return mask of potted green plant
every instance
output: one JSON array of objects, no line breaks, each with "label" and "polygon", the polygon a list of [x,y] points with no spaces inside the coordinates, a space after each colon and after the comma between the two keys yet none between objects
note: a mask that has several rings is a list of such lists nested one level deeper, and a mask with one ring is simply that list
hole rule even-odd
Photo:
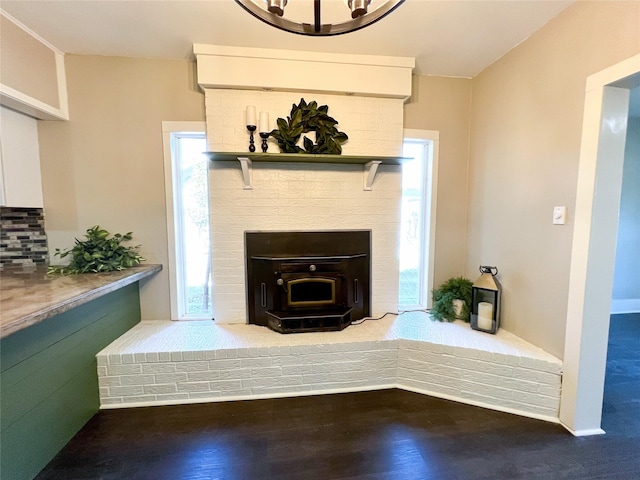
[{"label": "potted green plant", "polygon": [[74,247],[63,251],[57,248],[54,255],[63,258],[71,255],[71,262],[65,266],[50,266],[47,273],[75,274],[116,271],[131,267],[146,260],[137,253],[139,246],[125,246],[121,244],[132,239],[132,232],[123,235],[118,233],[110,237],[110,233],[98,226],[94,226],[86,231],[86,240],[80,240],[76,238]]},{"label": "potted green plant", "polygon": [[451,322],[457,319],[463,320],[466,322],[470,322],[470,310],[473,282],[463,277],[455,277],[449,279],[432,292],[433,305],[430,312],[434,320]]}]

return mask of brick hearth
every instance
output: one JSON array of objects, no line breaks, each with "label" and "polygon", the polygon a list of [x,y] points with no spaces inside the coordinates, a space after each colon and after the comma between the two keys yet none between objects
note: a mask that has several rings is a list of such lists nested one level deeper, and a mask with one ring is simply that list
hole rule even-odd
[{"label": "brick hearth", "polygon": [[341,332],[330,332],[282,335],[255,325],[216,325],[212,322],[142,322],[97,354],[101,408],[111,408],[249,399],[370,390],[395,387],[484,407],[557,422],[560,397],[562,361],[502,329],[495,336],[474,331],[462,322],[448,323],[432,322],[424,313],[409,313],[396,318],[392,317],[351,326]]}]

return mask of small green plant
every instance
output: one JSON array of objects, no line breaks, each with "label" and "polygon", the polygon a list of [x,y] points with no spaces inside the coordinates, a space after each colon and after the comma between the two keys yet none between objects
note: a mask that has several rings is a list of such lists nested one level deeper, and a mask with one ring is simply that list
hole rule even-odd
[{"label": "small green plant", "polygon": [[[338,154],[342,153],[342,144],[348,140],[347,134],[336,129],[337,121],[328,115],[328,105],[318,107],[317,101],[313,101],[308,104],[302,97],[298,105],[293,104],[290,114],[286,120],[282,118],[277,119],[278,128],[273,130],[270,134],[276,141],[282,153]],[[296,145],[303,133],[316,132],[316,143],[307,137],[303,138],[303,148]]]},{"label": "small green plant", "polygon": [[125,246],[121,244],[132,239],[132,232],[123,235],[118,233],[110,237],[110,233],[98,226],[94,226],[86,231],[86,240],[80,240],[76,238],[74,247],[66,250],[56,249],[54,256],[59,256],[61,259],[71,255],[71,262],[66,266],[50,266],[47,273],[78,274],[93,272],[105,272],[122,270],[138,264],[146,260],[137,253],[139,246]]},{"label": "small green plant", "polygon": [[[445,282],[439,288],[432,290],[433,305],[430,312],[434,320],[451,322],[459,318],[469,323],[470,319],[470,309],[473,283],[469,280],[463,277],[451,278]],[[463,300],[463,304],[461,313],[459,317],[455,312],[453,300]]]}]

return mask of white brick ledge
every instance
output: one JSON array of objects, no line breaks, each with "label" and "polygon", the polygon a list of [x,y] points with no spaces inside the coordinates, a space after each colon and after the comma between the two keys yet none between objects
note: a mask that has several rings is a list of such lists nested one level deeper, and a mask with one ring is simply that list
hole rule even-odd
[{"label": "white brick ledge", "polygon": [[426,314],[411,313],[351,326],[341,332],[330,332],[282,335],[254,325],[216,325],[212,322],[142,322],[97,354],[101,409],[252,399],[399,388],[479,406],[558,423],[562,361],[502,329],[496,336],[474,331],[462,322],[446,323],[432,322]]}]

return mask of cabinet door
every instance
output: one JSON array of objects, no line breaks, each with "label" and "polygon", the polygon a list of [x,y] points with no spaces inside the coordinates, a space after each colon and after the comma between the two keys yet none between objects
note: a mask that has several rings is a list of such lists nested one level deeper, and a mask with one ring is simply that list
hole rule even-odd
[{"label": "cabinet door", "polygon": [[42,184],[41,177],[37,128],[37,121],[33,118],[4,107],[0,107],[0,166],[1,170],[0,179],[0,206],[43,208]]}]

